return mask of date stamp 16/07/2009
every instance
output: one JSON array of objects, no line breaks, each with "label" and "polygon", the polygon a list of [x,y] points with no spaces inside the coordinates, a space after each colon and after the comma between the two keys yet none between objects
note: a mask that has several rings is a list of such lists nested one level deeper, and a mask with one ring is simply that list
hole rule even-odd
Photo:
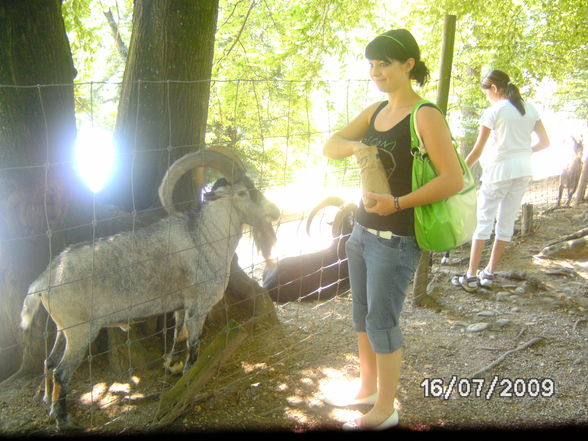
[{"label": "date stamp 16/07/2009", "polygon": [[539,397],[543,398],[552,397],[555,393],[555,382],[549,378],[519,378],[513,379],[494,376],[489,380],[481,378],[459,378],[453,374],[449,380],[445,380],[441,378],[425,378],[420,384],[425,398],[440,398],[446,400],[453,397],[467,398],[465,397],[483,398],[488,400],[495,396],[501,398]]}]

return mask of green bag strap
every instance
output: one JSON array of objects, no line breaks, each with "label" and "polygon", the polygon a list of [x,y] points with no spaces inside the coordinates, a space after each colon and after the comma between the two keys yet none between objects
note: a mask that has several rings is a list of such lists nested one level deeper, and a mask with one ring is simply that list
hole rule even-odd
[{"label": "green bag strap", "polygon": [[[415,123],[416,113],[420,107],[426,104],[429,104],[439,110],[444,117],[444,120],[449,130],[450,128],[444,113],[439,106],[432,102],[424,99],[416,103],[411,113],[410,121],[411,143],[411,152],[413,156],[418,153],[422,160],[428,155],[418,133],[417,132]],[[476,188],[475,180],[473,178],[471,171],[459,153],[454,142],[452,142],[453,147],[460,163],[460,165],[465,176],[469,178],[464,187],[458,194],[463,194]]]},{"label": "green bag strap", "polygon": [[416,117],[416,113],[423,105],[428,104],[439,110],[444,117],[444,120],[449,129],[449,126],[445,118],[445,114],[438,105],[428,100],[423,99],[417,102],[414,107],[411,113],[410,120],[411,147],[411,152],[413,156],[418,153],[422,158],[426,157],[427,153],[419,134],[417,132],[415,125]]}]

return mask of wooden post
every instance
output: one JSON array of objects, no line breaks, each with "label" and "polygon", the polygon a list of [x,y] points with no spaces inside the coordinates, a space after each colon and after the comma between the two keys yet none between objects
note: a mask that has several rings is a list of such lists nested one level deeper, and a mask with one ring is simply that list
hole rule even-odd
[{"label": "wooden post", "polygon": [[533,204],[526,203],[522,205],[521,229],[521,236],[526,236],[532,232],[533,222]]},{"label": "wooden post", "polygon": [[588,182],[588,155],[585,155],[581,174],[579,179],[577,191],[575,197],[574,206],[577,206],[584,201],[584,197],[586,189]]},{"label": "wooden post", "polygon": [[[445,17],[441,64],[440,71],[437,94],[437,104],[446,114],[447,110],[453,55],[455,30],[456,26],[456,16],[452,15],[446,15]],[[420,261],[415,274],[413,286],[413,303],[417,306],[422,305],[422,301],[426,295],[430,269],[431,253],[428,251],[422,251]]]},{"label": "wooden post", "polygon": [[453,56],[455,31],[456,27],[456,16],[452,15],[445,15],[444,32],[442,47],[442,57],[440,69],[440,74],[438,83],[437,98],[437,104],[446,114],[447,112],[448,98],[449,94]]}]

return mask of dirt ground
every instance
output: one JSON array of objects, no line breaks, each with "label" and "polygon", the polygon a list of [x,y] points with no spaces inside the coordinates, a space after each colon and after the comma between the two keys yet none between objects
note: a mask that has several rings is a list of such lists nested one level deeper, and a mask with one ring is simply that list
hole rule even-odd
[{"label": "dirt ground", "polygon": [[[534,233],[525,237],[517,236],[507,251],[495,286],[471,294],[449,284],[450,276],[466,269],[468,247],[452,252],[447,264],[440,264],[441,255],[434,254],[430,288],[432,300],[427,307],[414,307],[412,293],[408,296],[403,313],[404,356],[398,396],[400,428],[408,431],[489,429],[493,430],[588,428],[588,261],[537,258],[548,242],[588,226],[588,205],[582,206],[535,213]],[[239,430],[303,432],[340,429],[341,423],[360,415],[361,407],[339,409],[326,405],[321,398],[352,386],[358,374],[355,337],[350,320],[351,298],[348,293],[322,303],[277,305],[280,324],[261,334],[249,337],[195,399],[188,412],[167,427],[157,427],[153,417],[158,407],[157,394],[179,378],[164,375],[159,359],[151,368],[138,368],[124,375],[115,375],[107,369],[104,357],[96,357],[90,365],[86,362],[76,371],[69,394],[70,411],[86,433],[108,435],[230,431]],[[56,434],[38,391],[40,377],[30,381],[18,381],[0,390],[0,434],[6,436]]]}]

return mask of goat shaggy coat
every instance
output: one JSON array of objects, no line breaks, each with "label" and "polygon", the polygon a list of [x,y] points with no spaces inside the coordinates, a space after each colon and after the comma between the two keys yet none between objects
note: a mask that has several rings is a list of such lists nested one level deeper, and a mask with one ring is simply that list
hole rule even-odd
[{"label": "goat shaggy coat", "polygon": [[[73,372],[81,362],[89,343],[93,341],[102,327],[128,326],[134,322],[152,316],[183,309],[189,336],[186,369],[193,363],[200,335],[207,315],[224,294],[229,279],[230,265],[245,223],[253,226],[255,242],[265,255],[275,243],[275,234],[271,222],[280,212],[261,194],[244,175],[234,185],[224,181],[215,187],[201,207],[187,216],[165,218],[149,227],[132,232],[126,232],[90,243],[69,247],[53,260],[48,267],[30,287],[21,315],[23,328],[27,329],[41,302],[56,324],[58,332],[54,347],[46,363],[46,370],[55,369],[51,414],[61,423],[67,416],[65,409],[65,387]],[[58,359],[65,343],[63,358]],[[49,392],[46,386],[46,401]]]}]

